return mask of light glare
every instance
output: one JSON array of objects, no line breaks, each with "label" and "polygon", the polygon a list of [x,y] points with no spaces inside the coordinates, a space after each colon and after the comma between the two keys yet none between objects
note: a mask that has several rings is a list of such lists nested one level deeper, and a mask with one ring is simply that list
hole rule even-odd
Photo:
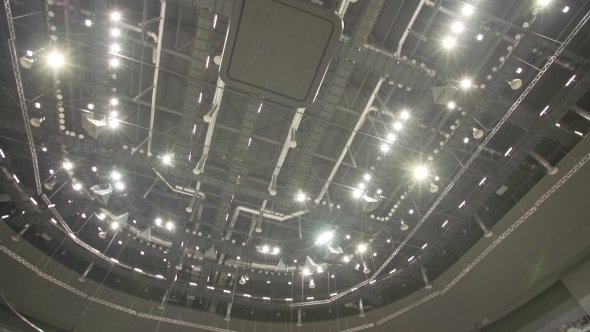
[{"label": "light glare", "polygon": [[116,28],[115,28],[111,30],[111,36],[115,37],[119,37],[120,35],[120,30]]},{"label": "light glare", "polygon": [[473,85],[472,84],[471,80],[467,79],[463,79],[461,82],[461,87],[465,89],[469,88]]},{"label": "light glare", "polygon": [[111,224],[111,228],[114,230],[115,230],[119,228],[119,224],[118,222],[114,222]]},{"label": "light glare", "polygon": [[326,232],[325,232],[319,236],[316,242],[320,245],[321,245],[325,244],[331,240],[333,236],[333,232],[332,231],[328,231]]},{"label": "light glare", "polygon": [[115,188],[118,190],[123,190],[125,186],[124,185],[122,182],[118,182],[115,184]]},{"label": "light glare", "polygon": [[470,16],[474,11],[474,7],[470,5],[465,5],[462,9],[461,11],[464,16]]},{"label": "light glare", "polygon": [[402,129],[403,126],[401,122],[395,122],[393,126],[394,129],[398,131]]},{"label": "light glare", "polygon": [[362,253],[366,251],[367,250],[367,246],[363,244],[360,244],[358,247],[358,251]]},{"label": "light glare", "polygon": [[297,201],[302,202],[306,200],[306,196],[303,192],[299,192],[296,197],[296,199]]},{"label": "light glare", "polygon": [[456,43],[456,39],[452,37],[446,37],[443,41],[443,46],[448,49],[452,48]]},{"label": "light glare", "polygon": [[111,174],[111,177],[115,180],[120,180],[121,178],[121,174],[119,172],[115,171],[114,170]]},{"label": "light glare", "polygon": [[49,65],[55,68],[61,67],[64,63],[64,59],[62,55],[56,52],[52,52],[47,58]]},{"label": "light glare", "polygon": [[116,22],[120,20],[121,18],[121,16],[119,12],[112,12],[110,16],[112,21]]},{"label": "light glare", "polygon": [[175,225],[171,222],[167,222],[166,224],[166,228],[169,230],[172,230],[174,226]]},{"label": "light glare", "polygon": [[456,22],[452,24],[452,31],[456,33],[460,33],[463,30],[464,26],[462,22]]},{"label": "light glare", "polygon": [[407,120],[408,119],[410,115],[408,111],[405,110],[401,112],[401,118],[405,120]]},{"label": "light glare", "polygon": [[419,166],[415,168],[414,172],[414,176],[418,179],[424,179],[428,174],[427,169],[423,166]]},{"label": "light glare", "polygon": [[111,59],[109,62],[110,66],[113,67],[118,67],[119,65],[120,64],[118,59]]},{"label": "light glare", "polygon": [[448,103],[447,106],[449,109],[453,109],[456,108],[456,103],[452,101]]}]

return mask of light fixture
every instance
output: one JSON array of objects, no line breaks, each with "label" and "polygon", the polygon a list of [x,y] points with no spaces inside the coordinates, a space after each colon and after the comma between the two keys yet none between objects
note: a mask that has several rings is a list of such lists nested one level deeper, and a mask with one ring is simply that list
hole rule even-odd
[{"label": "light fixture", "polygon": [[120,66],[118,65],[120,64],[118,59],[111,59],[109,62],[110,66],[115,68],[116,67]]},{"label": "light fixture", "polygon": [[303,270],[303,275],[310,275],[310,270],[306,268],[304,269]]},{"label": "light fixture", "polygon": [[348,241],[350,239],[350,235],[347,234],[345,237]]},{"label": "light fixture", "polygon": [[381,146],[381,151],[385,153],[389,151],[389,145],[385,143],[384,142]]},{"label": "light fixture", "polygon": [[391,142],[395,141],[396,137],[396,136],[390,133],[390,134],[387,135],[387,141],[391,143]]},{"label": "light fixture", "polygon": [[456,103],[452,101],[450,101],[447,105],[448,108],[451,109],[455,109],[456,107]]},{"label": "light fixture", "polygon": [[157,218],[156,217],[155,222],[157,226],[161,226],[162,222],[162,219],[161,218]]},{"label": "light fixture", "polygon": [[463,31],[464,26],[462,22],[454,22],[451,27],[452,31],[455,33],[461,33],[459,32]]},{"label": "light fixture", "polygon": [[414,174],[415,178],[419,179],[424,179],[428,174],[427,168],[423,166],[419,166],[414,169]]},{"label": "light fixture", "polygon": [[452,37],[447,37],[443,39],[443,46],[448,49],[452,48],[456,43],[456,39]]},{"label": "light fixture", "polygon": [[266,245],[262,247],[261,251],[264,253],[268,253],[270,249],[269,250],[269,246]]},{"label": "light fixture", "polygon": [[40,127],[44,119],[40,117],[31,117],[29,121],[31,125],[32,126],[38,128]]},{"label": "light fixture", "polygon": [[366,186],[364,183],[360,183],[358,187],[359,187],[359,189],[363,190],[367,187]]},{"label": "light fixture", "polygon": [[111,13],[110,17],[112,21],[116,22],[120,20],[121,18],[121,16],[119,12],[114,12],[112,13]]},{"label": "light fixture", "polygon": [[323,269],[322,266],[318,266],[316,270],[318,273],[323,273]]},{"label": "light fixture", "polygon": [[402,129],[403,126],[401,122],[395,122],[393,126],[394,129],[398,131]]},{"label": "light fixture", "polygon": [[63,56],[55,51],[48,55],[47,60],[50,66],[54,67],[52,68],[57,68],[62,66],[64,64],[64,60]]},{"label": "light fixture", "polygon": [[367,250],[367,246],[364,244],[360,244],[358,247],[358,251],[361,253],[365,252]]},{"label": "light fixture", "polygon": [[367,265],[367,264],[363,262],[363,273],[365,274],[369,274],[371,271]]},{"label": "light fixture", "polygon": [[118,105],[118,99],[114,98],[113,97],[110,101],[110,105],[114,106]]},{"label": "light fixture", "polygon": [[370,181],[371,177],[371,175],[367,173],[363,176],[363,177],[365,181]]},{"label": "light fixture", "polygon": [[109,126],[112,128],[117,128],[119,124],[119,120],[117,118],[109,117]]},{"label": "light fixture", "polygon": [[125,186],[122,182],[118,182],[115,184],[115,188],[118,190],[122,190],[126,187]]},{"label": "light fixture", "polygon": [[348,256],[344,256],[343,258],[343,262],[348,263],[350,261],[350,257]]},{"label": "light fixture", "polygon": [[410,115],[409,111],[405,110],[404,109],[401,113],[401,117],[403,120],[407,120],[408,119]]},{"label": "light fixture", "polygon": [[162,157],[162,160],[164,164],[170,164],[171,162],[171,157],[170,155],[166,155]]},{"label": "light fixture", "polygon": [[470,16],[474,11],[474,7],[470,5],[467,4],[462,7],[461,12],[464,16]]},{"label": "light fixture", "polygon": [[300,191],[296,196],[296,200],[300,202],[302,202],[306,200],[306,195],[302,192]]},{"label": "light fixture", "polygon": [[33,105],[35,105],[35,108],[41,108],[41,104],[38,102],[37,102]]},{"label": "light fixture", "polygon": [[414,213],[413,209],[410,209],[409,212],[409,214],[413,214]]},{"label": "light fixture", "polygon": [[409,227],[402,219],[400,228],[403,232],[404,231],[408,230]]},{"label": "light fixture", "polygon": [[485,134],[483,130],[475,128],[472,128],[473,134],[472,133],[473,138],[477,140],[482,138],[484,135]]},{"label": "light fixture", "polygon": [[543,7],[544,7],[549,4],[550,0],[539,0],[537,1],[540,6]]},{"label": "light fixture", "polygon": [[120,50],[120,46],[117,44],[112,44],[110,47],[111,52],[118,53]]},{"label": "light fixture", "polygon": [[120,36],[120,30],[116,28],[115,28],[111,30],[111,36],[116,37]]},{"label": "light fixture", "polygon": [[280,249],[277,247],[275,247],[273,250],[273,254],[277,255],[278,253],[279,255]]},{"label": "light fixture", "polygon": [[520,67],[518,67],[516,71],[517,75],[518,74],[522,73],[522,68]]},{"label": "light fixture", "polygon": [[88,19],[85,20],[85,25],[89,27],[92,26],[92,21]]},{"label": "light fixture", "polygon": [[75,183],[74,185],[73,183],[73,189],[76,190],[80,190],[82,187],[83,186],[79,183]]},{"label": "light fixture", "polygon": [[121,175],[120,173],[116,171],[112,171],[111,174],[111,178],[115,180],[119,180],[121,179]]},{"label": "light fixture", "polygon": [[438,186],[432,183],[431,182],[429,190],[431,193],[435,193],[438,192],[438,188],[439,190]]},{"label": "light fixture", "polygon": [[166,223],[166,229],[171,230],[173,229],[174,225],[173,223],[169,221],[169,222]]},{"label": "light fixture", "polygon": [[117,117],[118,116],[118,112],[116,111],[111,111],[110,116],[113,117]]},{"label": "light fixture", "polygon": [[363,191],[359,189],[355,189],[353,192],[353,197],[356,198],[360,198],[362,196],[363,192]]},{"label": "light fixture", "polygon": [[478,34],[476,37],[477,40],[479,41],[483,40],[483,36],[484,37],[482,34]]},{"label": "light fixture", "polygon": [[522,80],[520,79],[514,79],[508,82],[512,90],[518,90],[522,85]]},{"label": "light fixture", "polygon": [[563,13],[567,13],[569,10],[570,9],[569,6],[565,6],[562,10]]},{"label": "light fixture", "polygon": [[318,245],[322,245],[325,244],[330,241],[333,237],[333,232],[331,231],[326,231],[317,238],[316,242]]},{"label": "light fixture", "polygon": [[469,138],[467,137],[465,137],[463,141],[464,143],[468,143],[469,142]]},{"label": "light fixture", "polygon": [[119,223],[115,221],[116,222],[112,222],[111,225],[111,229],[116,230],[119,228]]},{"label": "light fixture", "polygon": [[99,220],[104,220],[106,217],[107,216],[103,213],[98,214],[97,216]]},{"label": "light fixture", "polygon": [[94,108],[94,104],[90,103],[87,105],[87,107],[89,110],[93,110]]},{"label": "light fixture", "polygon": [[315,284],[313,279],[311,279],[309,283],[309,287],[310,289],[314,289],[315,288]]},{"label": "light fixture", "polygon": [[465,89],[467,89],[471,87],[472,85],[472,83],[470,79],[463,79],[461,82],[461,87]]}]

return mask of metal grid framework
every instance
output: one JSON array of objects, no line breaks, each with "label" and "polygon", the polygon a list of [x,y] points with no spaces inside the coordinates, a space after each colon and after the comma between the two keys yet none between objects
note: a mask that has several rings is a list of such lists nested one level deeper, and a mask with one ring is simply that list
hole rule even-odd
[{"label": "metal grid framework", "polygon": [[[411,56],[429,63],[424,67],[369,44],[362,35],[343,36],[320,92],[318,103],[307,109],[287,110],[271,103],[262,104],[223,86],[207,68],[210,52],[222,46],[223,38],[207,19],[213,19],[223,28],[227,7],[224,1],[203,2],[196,5],[189,1],[174,1],[164,19],[177,23],[174,45],[151,44],[151,48],[167,56],[158,68],[166,70],[159,80],[163,86],[181,76],[169,69],[188,59],[190,71],[186,86],[179,99],[185,103],[183,114],[166,98],[158,97],[158,104],[141,101],[141,83],[138,88],[136,125],[136,139],[121,137],[100,138],[91,143],[67,137],[61,132],[45,128],[33,129],[38,141],[47,142],[53,139],[71,156],[82,162],[90,158],[85,149],[111,149],[111,155],[90,159],[104,166],[118,166],[134,175],[134,190],[157,196],[164,203],[159,206],[139,201],[119,204],[116,209],[142,210],[186,203],[183,197],[160,188],[143,170],[161,167],[159,159],[143,157],[139,138],[141,133],[140,108],[149,107],[161,116],[155,123],[168,121],[168,116],[180,116],[168,129],[147,130],[151,150],[153,132],[159,154],[169,142],[180,153],[189,155],[189,161],[180,161],[184,156],[177,156],[173,172],[164,175],[175,186],[208,193],[208,199],[197,203],[186,227],[188,236],[177,231],[172,238],[166,276],[161,289],[215,299],[211,303],[235,301],[210,293],[205,287],[210,276],[226,284],[224,261],[240,256],[252,263],[258,259],[257,250],[240,248],[241,240],[254,248],[278,238],[282,230],[297,231],[297,224],[264,220],[269,232],[262,238],[243,228],[227,225],[231,210],[241,204],[257,210],[269,205],[273,213],[288,214],[294,210],[292,197],[301,189],[320,193],[316,202],[311,201],[305,208],[303,235],[309,237],[326,225],[342,227],[341,232],[359,232],[359,241],[392,239],[393,249],[370,248],[380,255],[371,264],[376,270],[367,280],[355,285],[359,273],[335,263],[334,271],[345,273],[345,280],[339,284],[338,295],[317,301],[305,301],[283,305],[289,307],[328,305],[339,299],[356,302],[360,297],[368,297],[378,306],[376,294],[403,280],[421,279],[417,266],[436,263],[437,251],[453,245],[452,237],[462,230],[474,238],[481,235],[470,216],[487,203],[492,193],[523,165],[526,157],[554,129],[552,124],[526,110],[523,101],[589,18],[587,13],[559,47],[553,45],[555,54],[546,61],[536,60],[536,66],[544,65],[522,93],[502,117],[498,116],[504,109],[490,97],[507,94],[500,88],[505,73],[502,67],[482,95],[465,97],[464,114],[456,117],[440,112],[427,92],[436,79],[450,81],[457,71],[430,64],[438,61],[416,53],[420,41],[414,46]],[[410,137],[399,136],[400,150],[383,157],[375,165],[374,179],[390,194],[373,214],[385,217],[392,206],[415,206],[418,212],[430,206],[424,215],[407,220],[399,207],[388,222],[377,221],[357,206],[342,198],[356,185],[354,180],[374,156],[375,143],[383,142],[381,126],[389,124],[387,110],[401,108],[406,86],[417,91],[412,102],[419,124],[431,130],[415,129]],[[426,150],[436,145],[438,135],[446,135],[436,161],[450,167],[444,174],[453,180],[443,184],[444,190],[437,198],[424,198],[413,189],[417,184],[404,185],[395,179],[404,173],[397,159],[407,152],[424,159],[432,155]],[[42,193],[35,144],[29,122],[25,96],[18,66],[17,50],[9,3],[5,0],[11,28],[9,44],[24,125],[6,119],[0,126],[14,134],[25,133],[29,145],[38,195]],[[502,144],[496,134],[505,124],[533,134],[518,136],[519,147],[511,161],[496,157]],[[213,245],[221,251],[215,261],[195,262],[181,249],[184,244],[206,248]],[[177,265],[204,264],[191,278],[200,286],[195,292],[185,285],[176,285]],[[186,31],[194,36],[193,28],[178,14],[170,14],[178,3],[178,12],[190,8],[198,18],[195,37],[178,47],[179,36]],[[373,12],[360,10],[361,4],[356,4],[347,11],[345,20],[370,25],[378,21]],[[558,120],[576,100],[561,89],[555,98],[556,106],[550,118]],[[493,127],[481,143],[462,145],[461,134],[469,135],[469,126]],[[140,63],[142,69],[132,71],[130,97],[119,93],[120,99],[133,100],[134,75],[149,77],[143,61],[136,60],[135,44],[149,45],[146,41],[134,40],[133,65]],[[301,241],[297,246],[284,248],[290,258],[311,254],[314,246]],[[75,239],[72,244],[85,248],[92,259],[108,260],[108,256],[95,253],[90,239]],[[51,211],[59,221],[64,235],[73,235],[70,218],[61,216],[53,206]],[[536,35],[514,28],[513,20],[497,29],[504,35],[511,29],[526,35],[525,43],[534,41]],[[195,109],[214,115],[205,136],[201,137],[203,122],[198,113],[190,113]],[[401,267],[402,273],[381,280],[383,270],[390,265]],[[363,110],[375,107],[381,109],[364,124],[358,119]],[[402,217],[413,227],[407,236],[393,224]],[[464,212],[451,207],[462,197],[474,202]],[[473,181],[473,177],[489,175],[491,183],[481,190]],[[456,219],[447,230],[441,231],[437,222],[442,217]],[[86,88],[111,93],[96,84],[101,79],[94,79],[93,85],[77,82]],[[256,119],[252,121],[235,110],[245,106]],[[426,148],[419,151],[412,149],[412,139],[420,139]],[[189,236],[192,229],[211,234],[211,238]],[[110,69],[97,65],[93,74],[98,78]],[[252,276],[260,290],[264,289],[264,276]],[[264,191],[273,189],[272,179],[280,194],[275,199]],[[417,255],[420,265],[403,263],[411,255]],[[187,54],[178,52],[194,41],[194,51]],[[353,145],[339,154],[342,143],[348,138]],[[424,31],[428,30],[440,8],[436,7]],[[155,10],[143,7],[143,22]],[[167,134],[173,125],[182,127],[178,134]],[[395,22],[392,21],[381,46],[385,45]],[[455,121],[450,135],[440,130]],[[293,134],[298,144],[296,149],[288,149]],[[148,218],[134,214],[141,224],[151,223]],[[382,74],[386,74],[392,87],[388,93]],[[257,111],[268,115],[268,122],[256,116]],[[278,134],[263,130],[274,125]],[[47,196],[42,195],[43,202],[52,207]],[[200,168],[201,174],[191,174],[195,167]],[[527,180],[519,188],[530,189]],[[566,56],[575,57],[575,52],[565,51]],[[222,243],[233,238],[237,244]],[[103,24],[99,14],[95,25]],[[160,30],[160,37],[172,29]],[[272,282],[284,280],[275,275]],[[283,130],[291,119],[290,130]],[[428,246],[426,250],[419,249],[425,242]],[[399,195],[408,199],[399,203]],[[238,224],[249,223],[243,217]],[[73,114],[74,124],[80,118]],[[168,209],[170,216],[179,215]],[[323,219],[332,221],[318,224]],[[166,92],[174,90],[174,84]]]}]

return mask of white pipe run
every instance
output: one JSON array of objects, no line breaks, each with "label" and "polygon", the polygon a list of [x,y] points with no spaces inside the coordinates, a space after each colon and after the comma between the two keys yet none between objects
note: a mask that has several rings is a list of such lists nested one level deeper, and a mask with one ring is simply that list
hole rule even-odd
[{"label": "white pipe run", "polygon": [[205,199],[206,197],[205,193],[198,191],[199,186],[197,186],[197,190],[190,188],[179,186],[172,187],[172,186],[159,172],[154,169],[153,170],[156,174],[169,188],[171,190],[174,192],[189,196],[193,196],[197,191],[197,197],[198,195],[201,199]]},{"label": "white pipe run", "polygon": [[[250,213],[251,214],[260,216],[261,211],[249,208],[242,206],[238,206],[234,211],[230,223],[228,232],[226,236],[226,240],[229,240],[232,234],[232,230],[235,225],[240,212]],[[292,218],[300,216],[308,212],[307,210],[300,211],[287,215],[282,214],[278,213],[274,213],[263,208],[262,210],[263,217],[264,217],[281,222],[285,221]]]},{"label": "white pipe run", "polygon": [[204,169],[211,143],[215,125],[217,116],[225,88],[225,83],[218,77],[212,105],[212,111],[205,116],[205,121],[208,122],[208,127],[202,153],[197,165],[193,171],[194,174],[200,174]]},{"label": "white pipe run", "polygon": [[381,86],[385,79],[385,77],[381,77],[378,82],[371,95],[360,117],[351,134],[334,167],[316,200],[316,201],[320,201],[323,197],[331,183],[342,162],[344,158],[347,154],[350,147],[357,133],[363,125],[366,119],[368,114],[373,110],[372,105],[379,90]]},{"label": "white pipe run", "polygon": [[166,8],[166,0],[161,0],[160,16],[161,18],[159,24],[158,36],[159,36],[156,46],[156,57],[154,75],[153,83],[151,108],[150,117],[150,123],[148,135],[148,140],[147,155],[150,156],[152,155],[151,148],[152,144],[153,130],[155,118],[156,102],[157,98],[159,73],[160,67],[162,46],[163,40],[162,42],[165,24]]},{"label": "white pipe run", "polygon": [[409,22],[407,27],[404,32],[398,44],[397,51],[398,56],[401,56],[402,47],[406,40],[410,30],[415,22],[424,5],[426,1],[427,0],[421,0],[418,6]]}]

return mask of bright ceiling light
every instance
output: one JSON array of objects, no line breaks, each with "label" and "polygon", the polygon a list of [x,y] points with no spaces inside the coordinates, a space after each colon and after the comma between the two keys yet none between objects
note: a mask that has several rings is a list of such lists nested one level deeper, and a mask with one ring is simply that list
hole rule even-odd
[{"label": "bright ceiling light", "polygon": [[112,222],[111,225],[111,229],[115,230],[119,228],[119,223],[117,222]]},{"label": "bright ceiling light", "polygon": [[346,238],[347,240],[350,239],[350,235],[346,235]]},{"label": "bright ceiling light", "polygon": [[363,177],[365,181],[370,181],[371,177],[371,175],[367,173],[367,175],[366,173]]},{"label": "bright ceiling light", "polygon": [[331,231],[326,231],[317,238],[316,243],[320,245],[326,244],[328,242],[333,238],[333,232]]},{"label": "bright ceiling light", "polygon": [[166,223],[166,229],[171,230],[173,229],[174,225],[173,223],[169,221],[169,222]]},{"label": "bright ceiling light", "polygon": [[470,16],[474,11],[474,7],[466,4],[467,5],[464,5],[461,11],[461,13],[465,16]]},{"label": "bright ceiling light", "polygon": [[26,52],[27,56],[33,56],[34,54],[34,52],[30,50],[27,50]]},{"label": "bright ceiling light", "polygon": [[363,193],[362,190],[358,189],[355,189],[353,193],[353,197],[355,198],[359,198],[361,197]]},{"label": "bright ceiling light", "polygon": [[115,180],[119,180],[121,179],[121,175],[120,173],[116,171],[112,171],[111,173],[111,177]]},{"label": "bright ceiling light", "polygon": [[93,110],[94,108],[94,104],[91,103],[87,105],[87,106],[89,110]]},{"label": "bright ceiling light", "polygon": [[465,142],[463,143],[468,143],[469,142],[469,138],[465,137],[463,141]]},{"label": "bright ceiling light", "polygon": [[348,263],[350,261],[350,257],[348,256],[344,256],[343,258],[343,262]]},{"label": "bright ceiling light", "polygon": [[305,275],[309,275],[310,274],[310,270],[306,268],[304,269],[303,270],[303,274]]},{"label": "bright ceiling light", "polygon": [[72,163],[68,161],[69,162],[64,162],[63,164],[63,168],[67,170],[71,170],[73,166],[73,164]]},{"label": "bright ceiling light", "polygon": [[41,104],[37,102],[33,105],[35,105],[35,108],[41,108]]},{"label": "bright ceiling light", "polygon": [[270,250],[269,246],[265,245],[266,246],[263,246],[261,251],[264,253],[270,252],[268,251]]},{"label": "bright ceiling light", "polygon": [[118,99],[114,98],[113,97],[110,101],[110,105],[114,106],[118,105]]},{"label": "bright ceiling light", "polygon": [[401,122],[395,122],[393,126],[394,129],[398,131],[402,129],[403,126]]},{"label": "bright ceiling light", "polygon": [[360,244],[358,247],[358,251],[361,253],[365,252],[367,250],[367,246],[364,244]]},{"label": "bright ceiling light", "polygon": [[100,219],[98,220],[104,220],[106,217],[107,216],[103,213],[101,213],[96,216]]},{"label": "bright ceiling light", "polygon": [[85,25],[89,27],[92,26],[92,21],[88,19],[85,20]]},{"label": "bright ceiling light", "polygon": [[57,68],[62,66],[64,63],[64,59],[62,55],[54,51],[48,55],[47,60],[50,66],[54,67],[52,68]]},{"label": "bright ceiling light", "polygon": [[318,273],[323,273],[323,269],[322,266],[318,266],[316,270]]},{"label": "bright ceiling light", "polygon": [[162,219],[160,218],[156,218],[155,221],[156,225],[159,226],[162,224]]},{"label": "bright ceiling light", "polygon": [[477,40],[479,41],[483,40],[483,36],[484,37],[482,34],[478,34],[476,37]]},{"label": "bright ceiling light", "polygon": [[82,187],[83,186],[79,183],[75,183],[74,185],[73,183],[73,189],[76,190],[80,190]]},{"label": "bright ceiling light", "polygon": [[113,52],[118,53],[120,50],[120,46],[117,44],[112,44],[110,47],[111,52]]},{"label": "bright ceiling light", "polygon": [[299,192],[296,196],[296,200],[300,202],[302,202],[306,200],[306,196],[303,192]]},{"label": "bright ceiling light", "polygon": [[112,128],[117,128],[119,124],[119,120],[115,118],[110,117],[109,120],[109,126]]},{"label": "bright ceiling light", "polygon": [[94,172],[97,172],[97,167],[94,166],[90,169]]},{"label": "bright ceiling light", "polygon": [[565,6],[562,11],[563,13],[567,13],[569,10],[570,9],[569,6]]},{"label": "bright ceiling light", "polygon": [[401,112],[401,118],[405,120],[407,120],[408,119],[410,115],[409,111],[405,110]]},{"label": "bright ceiling light", "polygon": [[517,74],[520,74],[522,72],[522,68],[520,67],[518,67],[516,71]]},{"label": "bright ceiling light", "polygon": [[171,156],[169,155],[164,155],[162,159],[163,163],[168,164],[172,163],[171,162]]},{"label": "bright ceiling light", "polygon": [[456,108],[456,103],[452,101],[448,103],[447,106],[449,109],[453,109]]},{"label": "bright ceiling light", "polygon": [[119,65],[120,64],[118,59],[111,59],[109,62],[110,66],[113,67],[118,67]]},{"label": "bright ceiling light", "polygon": [[414,169],[414,174],[415,178],[420,179],[424,179],[428,174],[427,168],[423,166],[419,166]]},{"label": "bright ceiling light", "polygon": [[453,32],[458,33],[459,33],[464,30],[464,26],[462,22],[454,22],[451,27]]},{"label": "bright ceiling light", "polygon": [[363,183],[360,183],[359,185],[359,189],[360,189],[364,190],[366,187],[367,186]]},{"label": "bright ceiling light", "polygon": [[112,12],[110,16],[111,20],[116,22],[120,20],[121,18],[121,16],[119,12]]},{"label": "bright ceiling light", "polygon": [[118,112],[116,111],[111,111],[110,116],[113,117],[117,117],[118,116]]},{"label": "bright ceiling light", "polygon": [[384,152],[388,152],[389,150],[389,145],[385,143],[381,145],[381,151]]},{"label": "bright ceiling light", "polygon": [[550,0],[539,0],[537,1],[540,6],[544,7],[549,4]]},{"label": "bright ceiling light", "polygon": [[394,134],[388,134],[387,137],[387,141],[391,142],[395,141],[396,137]]},{"label": "bright ceiling light", "polygon": [[111,36],[116,37],[120,36],[120,30],[116,28],[115,28],[111,30]]},{"label": "bright ceiling light", "polygon": [[273,254],[277,255],[278,254],[280,253],[280,249],[278,247],[274,247],[276,248],[273,248]]},{"label": "bright ceiling light", "polygon": [[122,182],[118,182],[115,184],[115,188],[118,190],[122,190],[126,187],[125,186]]},{"label": "bright ceiling light", "polygon": [[443,41],[443,46],[448,49],[452,48],[456,43],[456,39],[452,37],[446,37]]},{"label": "bright ceiling light", "polygon": [[461,82],[461,87],[465,89],[470,88],[472,85],[472,83],[470,79],[463,79]]}]

